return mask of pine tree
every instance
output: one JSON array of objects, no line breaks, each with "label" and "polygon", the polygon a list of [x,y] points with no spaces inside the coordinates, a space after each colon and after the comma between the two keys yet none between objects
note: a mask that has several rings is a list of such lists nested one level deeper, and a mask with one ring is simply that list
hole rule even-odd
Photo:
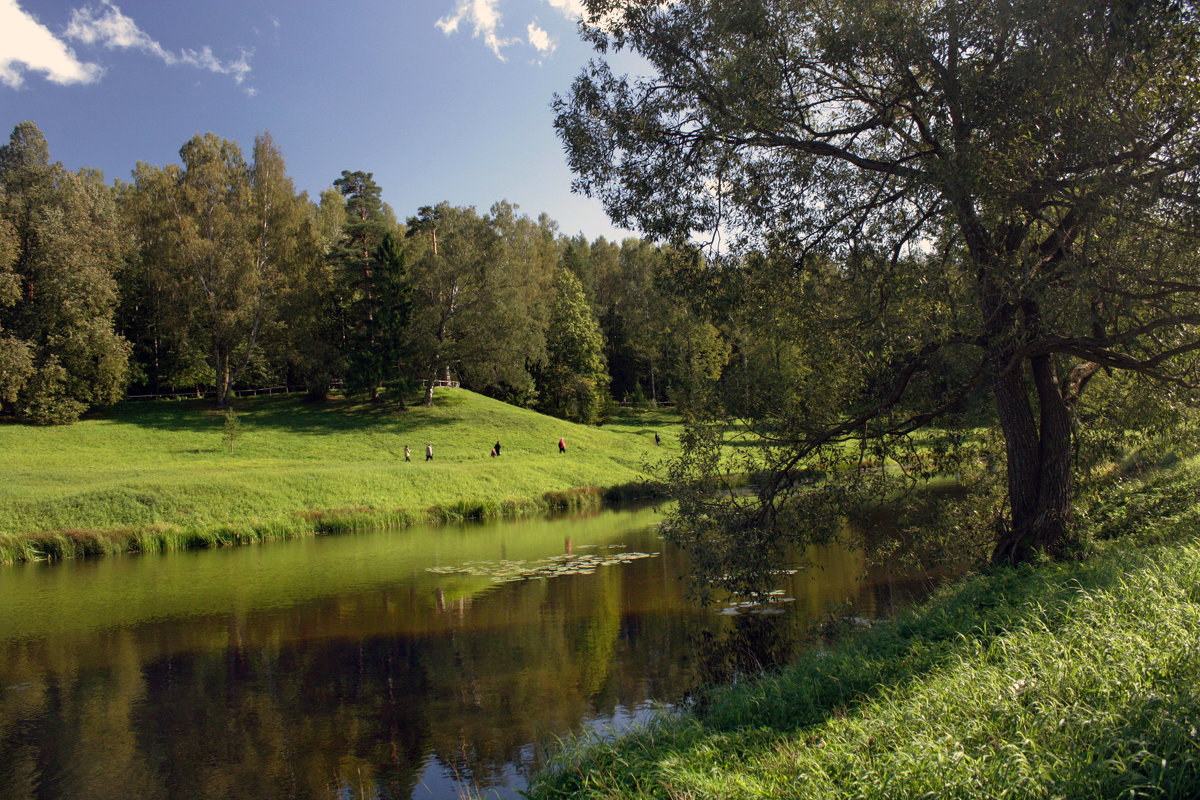
[{"label": "pine tree", "polygon": [[343,340],[347,364],[347,383],[351,388],[366,391],[373,401],[378,399],[380,386],[377,371],[368,366],[374,362],[373,341],[378,298],[374,296],[377,264],[376,254],[388,232],[387,220],[384,213],[380,187],[373,180],[372,173],[344,171],[334,185],[346,199],[345,218],[340,238],[329,254],[339,288],[340,302],[343,318]]},{"label": "pine tree", "polygon": [[408,326],[412,305],[412,288],[408,278],[405,256],[395,236],[388,231],[374,253],[370,271],[363,285],[364,290],[353,310],[360,322],[349,341],[350,358],[348,366],[347,381],[352,387],[368,391],[374,400],[378,398],[378,388],[385,387],[395,390],[403,407],[406,379]]}]

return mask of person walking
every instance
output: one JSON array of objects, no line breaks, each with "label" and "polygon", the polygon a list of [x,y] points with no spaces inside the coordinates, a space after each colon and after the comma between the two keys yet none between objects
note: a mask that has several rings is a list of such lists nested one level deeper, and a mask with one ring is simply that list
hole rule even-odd
[{"label": "person walking", "polygon": [[498,440],[494,446],[494,452],[496,456],[501,456],[501,444]]},{"label": "person walking", "polygon": [[404,457],[406,462],[411,462],[411,450],[410,446],[406,444],[404,450]]},{"label": "person walking", "polygon": [[565,453],[566,451],[565,438],[560,437],[558,444],[558,449],[560,453]]},{"label": "person walking", "polygon": [[656,446],[661,446],[661,441],[659,433],[656,431],[654,435],[654,439],[656,444]]},{"label": "person walking", "polygon": [[427,443],[426,448],[426,461],[433,460],[433,449],[431,443]]}]

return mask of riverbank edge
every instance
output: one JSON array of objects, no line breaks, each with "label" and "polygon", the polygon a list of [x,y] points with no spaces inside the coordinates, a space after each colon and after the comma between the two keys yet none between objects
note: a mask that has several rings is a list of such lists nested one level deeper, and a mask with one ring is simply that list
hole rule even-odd
[{"label": "riverbank edge", "polygon": [[1118,481],[1081,505],[1080,516],[1095,545],[1091,559],[999,569],[958,580],[903,615],[803,655],[789,668],[739,685],[714,689],[697,711],[660,713],[649,725],[614,739],[583,738],[567,742],[530,784],[529,798],[807,797],[823,798],[1200,796],[1200,544],[1200,471],[1193,465],[1133,481]]},{"label": "riverbank edge", "polygon": [[582,511],[627,502],[666,497],[665,485],[652,481],[637,481],[605,487],[589,486],[546,492],[538,496],[496,499],[463,499],[448,505],[386,510],[359,508],[299,511],[287,519],[249,520],[239,524],[231,522],[200,529],[160,524],[142,527],[116,527],[109,529],[65,529],[17,534],[0,534],[0,565],[79,558],[237,546],[382,528],[397,529],[425,523],[449,523],[507,518],[544,513]]}]

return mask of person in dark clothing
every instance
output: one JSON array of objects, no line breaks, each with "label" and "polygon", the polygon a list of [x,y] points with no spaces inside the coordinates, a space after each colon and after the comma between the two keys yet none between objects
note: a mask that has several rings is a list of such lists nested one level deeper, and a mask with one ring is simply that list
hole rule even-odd
[{"label": "person in dark clothing", "polygon": [[661,440],[660,436],[658,432],[655,432],[654,437],[656,445],[657,446],[661,446]]},{"label": "person in dark clothing", "polygon": [[501,455],[501,444],[498,440],[494,446],[494,453],[497,457]]}]

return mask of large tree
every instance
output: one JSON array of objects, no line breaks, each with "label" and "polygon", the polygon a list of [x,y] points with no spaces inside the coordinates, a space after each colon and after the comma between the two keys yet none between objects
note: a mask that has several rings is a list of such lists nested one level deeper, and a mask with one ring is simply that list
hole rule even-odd
[{"label": "large tree", "polygon": [[276,332],[285,295],[304,271],[302,264],[318,255],[305,198],[296,195],[280,152],[268,134],[256,136],[252,163],[247,164],[237,143],[209,133],[192,137],[180,150],[181,164],[161,168],[139,163],[129,203],[138,230],[142,262],[149,273],[147,282],[165,301],[160,303],[162,328],[181,352],[203,347],[219,405],[228,405],[234,383],[261,353],[264,340]]},{"label": "large tree", "polygon": [[339,266],[326,256],[337,247],[346,218],[345,199],[339,190],[331,187],[321,192],[319,203],[308,203],[309,226],[314,236],[312,244],[318,257],[300,262],[303,269],[287,294],[281,310],[281,318],[286,330],[286,360],[290,368],[307,387],[310,399],[325,401],[334,382],[343,378],[346,371],[346,350],[344,346],[345,316],[342,300],[345,293]]},{"label": "large tree", "polygon": [[547,337],[547,361],[540,373],[541,408],[548,413],[570,420],[587,424],[596,422],[601,413],[610,383],[603,352],[603,342],[599,324],[577,276],[569,269],[561,268],[555,282],[554,300]]},{"label": "large tree", "polygon": [[553,231],[548,220],[530,221],[516,216],[514,206],[499,201],[484,218],[472,208],[451,207],[447,202],[421,209],[418,216],[409,219],[409,239],[413,254],[410,264],[414,296],[411,330],[412,356],[426,382],[425,404],[432,404],[434,382],[458,373],[473,388],[503,385],[517,387],[529,381],[527,367],[544,355],[545,308],[538,305],[546,290],[553,265]]},{"label": "large tree", "polygon": [[[345,214],[339,240],[329,253],[337,279],[343,323],[343,339],[346,357],[346,381],[350,388],[366,391],[373,401],[379,398],[382,362],[376,344],[379,327],[376,316],[383,304],[391,303],[395,299],[380,297],[381,285],[390,281],[397,265],[381,265],[378,256],[385,239],[396,225],[382,199],[382,191],[369,172],[344,170],[334,185],[345,198]],[[389,255],[399,257],[397,241],[390,244]]]},{"label": "large tree", "polygon": [[665,339],[669,300],[657,291],[656,276],[660,273],[665,251],[644,240],[629,238],[619,246],[600,239],[593,244],[593,255],[597,276],[596,303],[605,337],[605,353],[612,378],[613,395],[617,398],[644,397],[654,403],[662,399],[658,370],[661,350]]},{"label": "large tree", "polygon": [[[1191,0],[936,0],[929,2],[830,0],[589,0],[585,35],[601,53],[628,48],[648,60],[653,73],[638,80],[617,76],[603,60],[594,61],[556,105],[557,125],[581,190],[601,198],[614,222],[667,238],[717,237],[739,253],[759,252],[776,268],[778,290],[817,297],[789,312],[818,335],[813,344],[858,364],[856,401],[813,420],[778,426],[770,477],[739,524],[746,535],[771,536],[796,469],[828,456],[845,440],[899,435],[937,420],[981,384],[990,391],[1007,458],[1007,519],[995,537],[993,559],[1008,563],[1063,549],[1069,524],[1073,417],[1081,395],[1100,370],[1131,370],[1164,382],[1195,383],[1200,270],[1195,237],[1200,203],[1200,9]],[[936,392],[913,393],[914,380],[948,358],[961,363],[960,379]]]},{"label": "large tree", "polygon": [[395,388],[400,405],[404,407],[404,386],[409,376],[408,351],[408,327],[412,305],[412,288],[409,280],[405,256],[394,234],[387,232],[374,252],[370,271],[364,281],[361,296],[351,310],[358,322],[349,341],[347,376],[347,385],[367,390],[373,400],[377,400],[379,387]]},{"label": "large tree", "polygon": [[115,275],[130,244],[120,224],[114,193],[98,172],[89,169],[70,174],[58,163],[50,163],[46,139],[31,121],[16,125],[8,144],[0,148],[0,409],[21,419],[42,423],[72,422],[91,406],[114,403],[123,396],[128,368],[129,344],[113,331],[113,314],[117,299]]}]

